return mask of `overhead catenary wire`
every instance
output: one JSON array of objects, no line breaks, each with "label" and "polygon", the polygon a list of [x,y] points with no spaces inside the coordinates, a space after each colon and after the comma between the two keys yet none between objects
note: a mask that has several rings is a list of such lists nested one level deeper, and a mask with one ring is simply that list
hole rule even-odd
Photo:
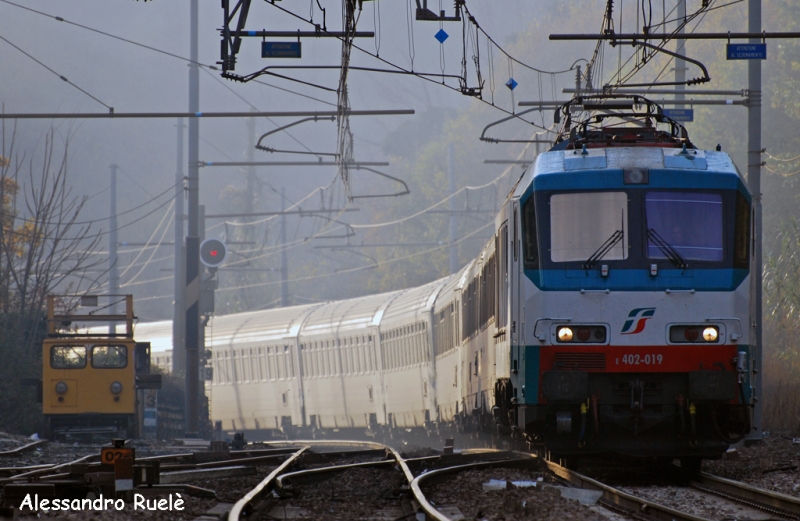
[{"label": "overhead catenary wire", "polygon": [[[494,179],[483,185],[473,186],[467,186],[453,194],[449,195],[425,209],[400,219],[382,223],[358,225],[347,224],[351,228],[375,228],[394,225],[402,223],[424,214],[429,211],[447,202],[453,197],[461,193],[465,193],[471,190],[479,190],[494,185],[507,175],[513,171],[513,166],[509,166],[498,176]],[[326,226],[308,238],[301,239],[271,248],[265,253],[256,257],[250,257],[234,263],[229,263],[230,266],[258,259],[266,258],[284,251],[288,251],[305,243],[312,238],[323,237],[323,232],[334,231],[341,228],[336,228],[330,229]],[[516,159],[521,159],[530,148],[531,143],[527,143],[526,145],[518,155]],[[341,214],[341,211],[336,217],[330,218],[328,225],[332,224]],[[242,225],[248,225],[245,223],[236,223]]]},{"label": "overhead catenary wire", "polygon": [[[531,66],[514,57],[501,46],[475,21],[474,24],[478,31],[479,31],[502,53],[509,59],[523,67],[536,72],[558,75],[572,72],[574,69],[569,69],[557,71],[548,71]],[[469,11],[465,2],[463,6],[467,15],[474,20],[476,19]]]},{"label": "overhead catenary wire", "polygon": [[[328,273],[286,280],[286,282],[299,282],[318,279],[366,270],[391,264],[414,257],[431,253],[444,248],[448,248],[453,244],[458,244],[466,240],[483,231],[488,227],[494,225],[493,221],[473,230],[467,235],[451,243],[447,242],[429,249],[384,261],[380,261],[376,264],[337,271],[333,273]],[[215,291],[229,291],[282,284],[282,281],[273,281],[269,282],[259,283],[248,285],[220,288]]]},{"label": "overhead catenary wire", "polygon": [[[245,98],[234,90],[228,85],[217,77],[208,71],[203,69],[208,75],[225,88],[236,96],[254,110],[259,111],[259,108],[250,102]],[[287,130],[283,129],[281,131],[290,137],[294,141],[309,152],[312,152],[310,148],[303,143],[291,133]],[[265,118],[276,127],[281,126],[275,122],[273,118],[267,117]],[[329,105],[336,106],[335,104],[329,103]]]},{"label": "overhead catenary wire", "polygon": [[[156,246],[160,246],[169,230],[169,224],[166,217],[176,212],[170,212],[174,206],[174,198],[172,204],[167,209],[164,216],[157,226],[150,238],[146,241],[146,245],[149,245],[159,228],[163,225],[164,230],[161,235]],[[124,287],[137,279],[149,264],[158,250],[154,247],[151,252],[150,256],[138,272],[134,275],[125,283],[119,287]],[[131,269],[130,265],[118,276],[121,278]],[[145,250],[143,248],[141,253],[136,256],[132,262],[134,264]]]},{"label": "overhead catenary wire", "polygon": [[648,53],[647,49],[643,49],[643,56],[645,59],[635,65],[631,71],[622,76],[622,69],[631,59],[639,55],[636,50],[630,59],[626,60],[625,64],[621,64],[618,70],[615,74],[619,76],[616,87],[623,86],[625,82],[629,80],[636,75],[653,56],[662,49],[673,39],[679,38],[679,31],[687,26],[697,18],[702,15],[702,17],[690,32],[693,32],[702,21],[708,9],[713,5],[715,0],[711,0],[707,5],[701,7],[696,11],[688,15],[682,20],[676,20],[679,26],[669,33],[670,38],[661,39],[659,44],[652,49]]},{"label": "overhead catenary wire", "polygon": [[[445,83],[441,83],[433,77],[429,77],[413,71],[413,66],[411,70],[404,67],[379,56],[352,42],[351,47],[386,64],[403,73],[417,77],[424,80],[460,93],[460,88],[449,85]],[[514,113],[513,109],[509,110],[492,103],[479,97],[474,97],[479,101],[519,120],[538,128],[545,129],[542,126],[532,121],[526,120]],[[306,23],[313,25],[312,22],[293,12],[271,1],[269,5],[281,11]]]},{"label": "overhead catenary wire", "polygon": [[[175,204],[175,200],[173,198],[172,202],[164,213],[164,215],[150,236],[145,243],[145,246],[149,246],[159,229],[161,229],[161,225],[165,223],[164,222],[170,215],[172,208]],[[135,263],[144,253],[144,247],[138,254],[130,263]],[[118,275],[120,278],[124,277],[130,268],[131,270],[131,265],[130,265]],[[159,245],[164,239],[164,235],[162,232],[161,237],[158,243]],[[151,259],[157,250],[153,247],[153,252],[150,256]],[[168,222],[171,223],[174,217],[174,213],[170,218]],[[169,225],[164,227],[165,233]],[[138,273],[135,275],[138,277]],[[141,273],[141,270],[138,272]]]},{"label": "overhead catenary wire", "polygon": [[766,165],[763,165],[766,170],[774,174],[779,175],[786,177],[791,177],[800,174],[800,170],[794,171],[795,172],[786,173],[780,172],[773,169]]},{"label": "overhead catenary wire", "polygon": [[131,44],[178,59],[203,67],[218,70],[215,65],[210,65],[188,59],[179,55],[128,39],[87,26],[67,20],[61,17],[56,16],[5,0],[0,0],[2,2],[52,19],[112,38]]},{"label": "overhead catenary wire", "polygon": [[[175,183],[162,192],[141,204],[135,207],[122,212],[116,213],[117,217],[131,213],[148,205],[155,202],[167,193],[173,190],[178,183]],[[50,225],[54,226],[64,224],[60,222],[49,222],[33,219],[18,216],[18,215],[6,213],[0,210],[0,216],[7,218],[13,218],[17,220],[43,225]],[[70,225],[88,225],[106,222],[109,218],[100,218],[86,221],[78,221],[70,223]],[[168,199],[164,204],[164,205],[170,202]],[[109,189],[104,189],[101,194]],[[116,229],[122,229],[120,227]]]},{"label": "overhead catenary wire", "polygon": [[[70,21],[58,16],[53,15],[12,2],[8,0],[0,0],[0,2],[26,10],[45,17],[96,33],[155,52],[193,64],[198,66],[202,69],[219,70],[215,65],[206,64],[194,61],[188,58],[132,40],[128,39],[78,23]],[[259,84],[294,95],[326,104],[331,106],[335,106],[335,104],[301,93],[258,80],[253,81]]]},{"label": "overhead catenary wire", "polygon": [[[54,70],[4,37],[0,35],[0,40],[2,40],[53,74],[63,81],[67,83],[84,94],[113,112],[113,108],[102,101],[79,86]],[[1,2],[6,0],[0,0]]]},{"label": "overhead catenary wire", "polygon": [[[370,265],[336,271],[336,272],[292,279],[286,282],[300,282],[371,269],[421,255],[427,254],[449,246],[449,242],[429,249]],[[273,251],[261,256],[246,258],[241,261],[226,264],[231,266],[270,256],[292,248],[307,242],[307,239],[301,239],[289,244],[280,245]],[[477,190],[491,186],[510,173],[514,167],[507,167],[504,172],[491,181],[483,185],[463,187],[458,193],[465,192],[469,190]],[[280,280],[273,282],[259,283],[217,289],[217,291],[228,291],[281,284]],[[493,224],[493,220],[454,242],[455,245],[471,238]],[[399,220],[387,223],[379,223],[379,225],[390,225],[408,220],[421,214],[420,212]],[[169,298],[173,295],[165,295],[140,298],[136,301]],[[156,282],[173,278],[171,277],[164,277],[145,281],[141,281],[132,285],[144,284],[150,282]],[[453,196],[449,196],[425,210],[432,209],[449,200]],[[517,157],[523,157],[531,145],[529,143]],[[322,230],[315,235],[319,236]]]},{"label": "overhead catenary wire", "polygon": [[146,194],[152,198],[155,197],[132,176],[128,173],[121,167],[117,164],[117,170],[130,180],[133,183]]},{"label": "overhead catenary wire", "polygon": [[775,156],[766,151],[762,152],[771,159],[778,162],[791,162],[800,159],[800,155],[790,158],[786,159],[782,159]]},{"label": "overhead catenary wire", "polygon": [[[175,199],[169,199],[149,212],[132,221],[118,227],[113,230],[97,232],[85,237],[65,237],[58,239],[61,241],[88,240],[110,234],[112,231],[124,229],[137,223],[151,215],[159,210],[174,200]],[[33,234],[21,232],[14,230],[6,230],[5,233],[27,238],[34,238]],[[52,226],[58,225],[57,223]],[[105,221],[106,219],[101,220]]]}]

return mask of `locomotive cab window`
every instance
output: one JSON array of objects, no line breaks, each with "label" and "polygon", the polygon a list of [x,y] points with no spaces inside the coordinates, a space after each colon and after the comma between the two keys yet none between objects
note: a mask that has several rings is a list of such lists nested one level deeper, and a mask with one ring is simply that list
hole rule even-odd
[{"label": "locomotive cab window", "polygon": [[723,206],[722,195],[711,193],[681,192],[648,192],[645,198],[645,209],[647,228],[647,257],[653,259],[670,259],[703,261],[719,262],[723,260]]},{"label": "locomotive cab window", "polygon": [[551,260],[555,262],[588,261],[598,256],[604,260],[623,260],[628,258],[628,195],[624,192],[585,192],[557,194],[551,195],[550,203]]},{"label": "locomotive cab window", "polygon": [[127,365],[127,347],[122,345],[108,345],[104,346],[92,346],[92,359],[91,364],[93,368],[125,368]]},{"label": "locomotive cab window", "polygon": [[52,346],[50,353],[50,364],[53,369],[78,369],[86,367],[86,360],[87,350],[85,346]]},{"label": "locomotive cab window", "polygon": [[535,208],[535,197],[532,196],[523,204],[522,217],[524,268],[524,269],[529,270],[539,269],[539,256],[537,226]]}]

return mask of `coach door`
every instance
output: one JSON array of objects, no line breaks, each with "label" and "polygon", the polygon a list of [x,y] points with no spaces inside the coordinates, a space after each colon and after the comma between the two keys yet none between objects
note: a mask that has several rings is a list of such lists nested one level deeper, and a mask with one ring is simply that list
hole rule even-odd
[{"label": "coach door", "polygon": [[509,307],[510,303],[509,296],[509,268],[510,264],[509,249],[509,239],[508,220],[500,226],[495,239],[496,270],[495,281],[495,304],[496,330],[493,339],[488,340],[494,343],[495,357],[495,370],[497,378],[510,378],[510,337],[508,324],[509,320]]}]

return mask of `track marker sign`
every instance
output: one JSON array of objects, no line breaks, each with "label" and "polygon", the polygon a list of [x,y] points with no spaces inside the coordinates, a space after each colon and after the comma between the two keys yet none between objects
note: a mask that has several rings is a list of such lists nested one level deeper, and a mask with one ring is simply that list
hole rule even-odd
[{"label": "track marker sign", "polygon": [[767,43],[762,43],[754,44],[750,43],[746,44],[735,44],[727,43],[727,60],[750,60],[754,59],[767,60]]}]

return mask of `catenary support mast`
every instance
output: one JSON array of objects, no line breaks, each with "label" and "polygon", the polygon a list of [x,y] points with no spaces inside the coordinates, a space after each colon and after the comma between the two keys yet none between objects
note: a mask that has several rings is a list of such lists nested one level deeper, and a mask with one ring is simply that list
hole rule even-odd
[{"label": "catenary support mast", "polygon": [[[199,351],[200,329],[199,297],[200,293],[199,246],[199,118],[190,118],[188,125],[188,181],[187,185],[188,205],[188,233],[186,239],[186,269],[185,314],[185,340],[186,368],[185,387],[186,419],[185,428],[187,437],[196,437],[199,433],[199,411],[198,404],[199,382]],[[199,70],[197,65],[198,55],[198,16],[199,0],[190,0],[190,50],[189,81],[189,112],[199,112]]]},{"label": "catenary support mast", "polygon": [[451,196],[449,203],[450,214],[449,217],[449,240],[450,244],[449,251],[450,274],[455,274],[458,270],[458,256],[457,231],[457,218],[455,197],[451,197],[456,191],[456,186],[454,168],[454,149],[452,144],[448,144],[448,167],[449,193]]},{"label": "catenary support mast", "polygon": [[186,364],[184,338],[185,332],[185,297],[184,293],[185,285],[184,269],[185,265],[184,242],[184,145],[184,118],[177,118],[177,153],[175,182],[174,225],[174,260],[173,264],[174,276],[173,331],[172,370],[174,375],[185,375]]},{"label": "catenary support mast", "polygon": [[[117,171],[118,167],[115,163],[110,166],[110,204],[109,227],[109,288],[108,293],[111,295],[117,295],[119,291],[118,260],[117,249],[118,242],[117,203]],[[116,297],[111,297],[111,302],[110,313],[115,316],[117,312]],[[116,334],[116,322],[111,321],[109,325],[109,335]]]},{"label": "catenary support mast", "polygon": [[[761,133],[762,79],[761,60],[748,60],[748,88],[749,92],[748,119],[747,179],[753,199],[755,233],[752,274],[753,296],[753,316],[752,325],[755,340],[750,343],[755,346],[752,363],[757,372],[755,376],[755,386],[754,429],[748,437],[749,440],[760,440],[762,431],[762,375],[763,371],[762,360],[763,355],[762,320],[763,263],[762,254],[762,206],[761,183],[762,150]],[[762,30],[761,9],[761,0],[749,0],[748,9],[748,32],[756,33]],[[752,38],[749,43],[761,43],[760,39]]]}]

